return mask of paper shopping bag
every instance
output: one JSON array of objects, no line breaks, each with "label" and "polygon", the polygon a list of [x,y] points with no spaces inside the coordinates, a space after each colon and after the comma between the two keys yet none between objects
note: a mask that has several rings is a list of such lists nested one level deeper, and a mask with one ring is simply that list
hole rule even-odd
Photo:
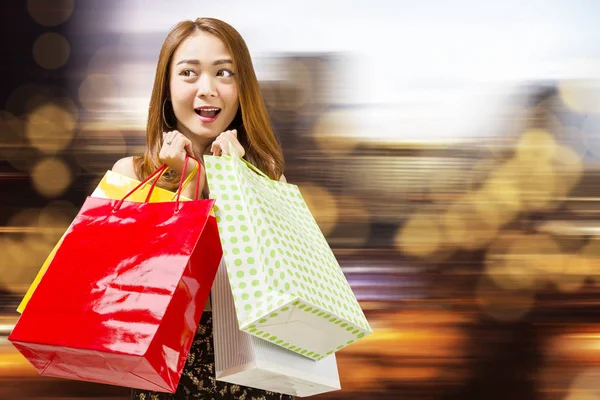
[{"label": "paper shopping bag", "polygon": [[[139,181],[109,170],[105,174],[101,181],[91,195],[91,197],[96,197],[119,200],[134,188],[140,184]],[[135,202],[144,202],[151,192],[148,202],[159,202],[174,201],[177,194],[158,187],[153,187],[149,181],[137,190],[132,193],[128,200]],[[62,236],[45,261],[26,293],[18,307],[17,312],[22,313],[32,295],[62,242],[64,235]],[[184,190],[198,171],[198,166],[196,163],[193,170],[188,176],[182,185]],[[190,200],[181,195],[181,199],[185,201]]]},{"label": "paper shopping bag", "polygon": [[88,197],[66,234],[60,246],[8,339],[42,375],[89,381],[173,393],[176,389],[222,255],[216,223],[210,214],[213,200],[199,200],[152,203],[127,202],[129,194],[120,200]]},{"label": "paper shopping bag", "polygon": [[241,330],[315,360],[320,360],[371,333],[371,328],[332,251],[303,199],[297,186],[272,180],[237,156],[205,156],[205,164],[211,197],[216,199],[215,212],[235,303],[238,322]]},{"label": "paper shopping bag", "polygon": [[215,366],[216,380],[301,397],[305,397],[341,389],[335,353],[319,361],[315,361],[239,330],[230,284],[225,263],[222,261],[216,276],[211,293],[211,304],[213,315],[213,337],[215,356]]}]

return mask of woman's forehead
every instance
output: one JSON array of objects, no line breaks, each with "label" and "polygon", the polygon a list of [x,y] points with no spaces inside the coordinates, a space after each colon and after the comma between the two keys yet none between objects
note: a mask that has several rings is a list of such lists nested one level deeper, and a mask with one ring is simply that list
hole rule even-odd
[{"label": "woman's forehead", "polygon": [[197,60],[200,65],[206,63],[211,64],[216,60],[231,59],[228,49],[220,39],[213,35],[204,32],[200,32],[185,39],[176,50],[173,57],[174,64],[176,64],[183,60]]}]

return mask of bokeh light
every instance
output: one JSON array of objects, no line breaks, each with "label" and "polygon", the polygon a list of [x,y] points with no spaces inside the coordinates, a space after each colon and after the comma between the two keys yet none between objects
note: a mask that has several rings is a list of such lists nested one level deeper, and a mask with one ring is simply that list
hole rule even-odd
[{"label": "bokeh light", "polygon": [[338,221],[338,214],[339,212],[337,200],[326,188],[310,184],[298,183],[302,195],[308,207],[324,235],[327,236],[334,230]]},{"label": "bokeh light", "polygon": [[57,197],[64,193],[67,190],[71,183],[73,178],[70,168],[61,159],[55,158],[44,158],[36,164],[31,173],[33,185],[36,190],[42,195],[46,197]]},{"label": "bokeh light", "polygon": [[13,287],[21,289],[25,288],[35,275],[52,249],[55,243],[52,243],[39,236],[39,225],[40,209],[24,209],[19,212],[10,218],[7,225],[17,232],[11,235],[0,235],[0,250],[3,255],[3,261],[0,265],[0,284],[6,287]]},{"label": "bokeh light", "polygon": [[556,152],[557,144],[552,135],[548,132],[542,129],[533,129],[523,133],[517,143],[516,150],[516,158],[525,163],[535,161],[550,160]]},{"label": "bokeh light", "polygon": [[[36,109],[28,116],[26,130],[27,137],[32,146],[47,154],[56,154],[66,148],[71,142],[73,138],[76,125],[77,117],[72,111],[76,107],[68,100],[64,99],[60,102],[46,103]],[[67,103],[70,103],[70,108]]]},{"label": "bokeh light", "polygon": [[440,224],[435,215],[420,214],[411,219],[396,233],[395,240],[396,247],[409,255],[419,257],[425,257],[430,256],[442,249],[444,235]]},{"label": "bokeh light", "polygon": [[55,70],[65,65],[69,58],[70,54],[70,47],[69,43],[65,37],[59,34],[52,32],[48,32],[39,36],[34,43],[33,48],[33,56],[36,62],[42,67],[49,70]]},{"label": "bokeh light", "polygon": [[41,25],[49,27],[56,26],[68,20],[72,13],[74,8],[74,0],[27,0],[27,9],[30,15],[35,21]]}]

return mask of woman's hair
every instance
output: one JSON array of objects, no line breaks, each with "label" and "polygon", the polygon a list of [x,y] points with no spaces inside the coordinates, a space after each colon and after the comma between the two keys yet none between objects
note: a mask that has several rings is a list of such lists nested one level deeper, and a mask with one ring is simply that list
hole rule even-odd
[{"label": "woman's hair", "polygon": [[[183,41],[198,32],[205,32],[213,35],[222,41],[230,53],[234,68],[239,97],[239,109],[228,129],[236,129],[238,139],[246,151],[244,158],[273,179],[279,179],[284,169],[284,162],[281,147],[274,134],[264,101],[262,97],[247,45],[239,33],[230,25],[220,20],[211,18],[199,18],[194,21],[183,21],[174,26],[168,34],[161,48],[150,102],[146,133],[147,147],[144,155],[134,157],[134,166],[137,177],[143,179],[160,167],[159,155],[162,144],[162,134],[173,129],[166,125],[172,124],[175,118],[172,108],[167,105],[163,113],[163,104],[169,95],[170,68],[173,54]],[[163,187],[172,190],[178,186],[180,176],[162,176],[158,184]]]}]

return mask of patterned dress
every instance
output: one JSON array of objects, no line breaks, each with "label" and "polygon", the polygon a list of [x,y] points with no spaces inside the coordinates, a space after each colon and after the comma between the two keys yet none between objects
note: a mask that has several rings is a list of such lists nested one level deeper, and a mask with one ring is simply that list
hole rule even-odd
[{"label": "patterned dress", "polygon": [[187,360],[182,376],[175,394],[132,389],[131,400],[190,400],[194,399],[219,400],[293,400],[293,396],[285,395],[227,383],[215,380],[215,374],[214,353],[212,335],[212,312],[204,311]]}]

